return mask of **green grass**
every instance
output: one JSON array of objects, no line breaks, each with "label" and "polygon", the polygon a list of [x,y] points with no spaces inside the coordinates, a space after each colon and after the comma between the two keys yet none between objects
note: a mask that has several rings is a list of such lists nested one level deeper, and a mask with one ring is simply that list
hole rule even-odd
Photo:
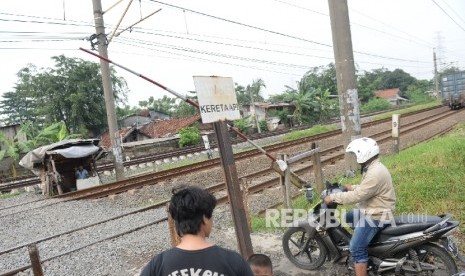
[{"label": "green grass", "polygon": [[[455,219],[465,223],[465,125],[460,125],[454,132],[444,137],[438,138],[431,141],[408,149],[395,156],[390,156],[383,158],[383,162],[390,170],[398,199],[396,213],[406,213],[413,212],[426,213],[432,215],[451,212]],[[460,230],[465,231],[465,227],[462,225]]]},{"label": "green grass", "polygon": [[318,134],[328,132],[335,130],[336,130],[336,126],[330,125],[316,125],[311,128],[303,130],[295,131],[288,133],[284,135],[283,141],[289,141],[298,139]]},{"label": "green grass", "polygon": [[431,102],[425,104],[417,105],[406,108],[384,113],[378,115],[372,116],[372,120],[377,121],[375,120],[380,120],[392,117],[393,114],[404,114],[432,107],[440,105],[440,103],[436,102]]}]

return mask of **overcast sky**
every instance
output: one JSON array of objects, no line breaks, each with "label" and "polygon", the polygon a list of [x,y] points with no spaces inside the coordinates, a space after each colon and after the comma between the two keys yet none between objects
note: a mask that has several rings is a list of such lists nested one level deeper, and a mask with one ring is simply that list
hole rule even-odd
[{"label": "overcast sky", "polygon": [[[239,0],[233,1],[215,0],[177,0],[163,1],[133,0],[116,34],[154,11],[161,10],[133,28],[112,39],[108,49],[110,59],[149,77],[182,94],[194,89],[193,75],[212,75],[232,77],[235,82],[244,86],[261,77],[266,85],[264,96],[281,93],[286,85],[295,87],[297,81],[312,67],[326,65],[333,61],[332,42],[327,0],[300,1],[296,0]],[[465,0],[348,0],[355,62],[359,71],[384,67],[391,70],[400,68],[417,78],[430,80],[433,76],[433,48],[436,48],[441,68],[452,65],[465,69]],[[17,0],[0,2],[0,58],[2,62],[0,69],[0,93],[12,91],[17,80],[16,73],[29,63],[42,67],[53,67],[51,57],[62,54],[97,62],[96,58],[77,49],[81,47],[90,49],[90,42],[84,39],[95,33],[92,4],[91,0]],[[117,73],[126,79],[130,90],[128,99],[131,107],[151,96],[158,98],[169,94],[142,79],[117,68]],[[121,2],[104,14],[106,33],[111,34],[131,0],[102,0],[103,10],[107,10],[115,3]]]}]

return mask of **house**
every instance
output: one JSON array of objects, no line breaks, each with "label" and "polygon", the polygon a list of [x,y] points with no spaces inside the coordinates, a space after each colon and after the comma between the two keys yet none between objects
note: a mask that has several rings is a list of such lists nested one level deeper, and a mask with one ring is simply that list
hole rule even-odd
[{"label": "house", "polygon": [[201,120],[201,115],[195,115],[190,117],[176,118],[167,120],[153,121],[141,127],[139,131],[143,134],[149,137],[154,138],[159,138],[170,137],[175,136],[177,132],[184,128],[192,125],[197,122]]},{"label": "house", "polygon": [[[0,132],[8,139],[12,141],[16,138],[17,138],[18,142],[23,142],[27,141],[27,138],[25,133],[24,132],[20,132],[20,124],[14,124],[10,125],[2,126],[0,128]],[[5,149],[5,145],[3,145],[0,141],[0,150],[4,150]]]},{"label": "house", "polygon": [[[170,119],[168,120],[155,120],[143,125],[134,125],[130,127],[123,128],[118,130],[118,135],[123,146],[128,143],[139,141],[146,141],[142,144],[152,143],[159,141],[159,138],[177,138],[176,135],[181,129],[192,125],[201,119],[200,115],[196,115],[188,117]],[[107,150],[111,150],[111,142],[108,130],[100,136],[100,146]]]},{"label": "house", "polygon": [[290,103],[273,103],[275,104],[267,103],[254,103],[253,106],[249,104],[243,105],[242,113],[243,117],[252,116],[256,115],[256,117],[259,121],[266,120],[267,122],[268,130],[273,131],[280,127],[283,127],[286,122],[282,122],[279,116],[269,117],[269,113],[275,111],[280,111],[287,110],[288,114],[293,114],[295,110],[295,105]]},{"label": "house", "polygon": [[379,90],[375,91],[375,94],[376,98],[380,98],[385,99],[392,105],[396,106],[401,104],[402,103],[407,101],[408,100],[398,95],[400,94],[400,88],[391,88],[393,89]]},{"label": "house", "polygon": [[157,111],[145,109],[140,111],[139,114],[135,114],[129,115],[125,117],[119,121],[119,126],[123,128],[125,127],[140,126],[150,122],[154,120],[165,120],[170,119],[170,115]]},{"label": "house", "polygon": [[151,122],[151,118],[146,116],[142,116],[137,114],[132,114],[134,115],[129,115],[120,120],[118,125],[122,128],[144,125],[145,124]]},{"label": "house", "polygon": [[251,115],[256,115],[258,120],[266,120],[267,118],[267,113],[274,111],[280,111],[285,110],[287,109],[289,114],[293,113],[295,109],[295,105],[290,103],[273,103],[275,104],[267,103],[254,103],[254,105],[247,104],[243,105],[243,116],[245,117]]}]

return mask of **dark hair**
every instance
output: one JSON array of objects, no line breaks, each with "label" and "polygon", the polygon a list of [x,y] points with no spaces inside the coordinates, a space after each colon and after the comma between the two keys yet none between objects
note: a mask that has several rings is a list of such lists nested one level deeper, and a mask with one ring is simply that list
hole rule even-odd
[{"label": "dark hair", "polygon": [[175,188],[172,191],[173,195],[170,202],[169,208],[169,212],[175,223],[176,230],[178,235],[182,236],[186,234],[198,234],[202,223],[204,216],[210,219],[217,202],[214,196],[203,189],[193,186],[189,187],[183,186],[185,187]]},{"label": "dark hair", "polygon": [[250,265],[265,267],[269,267],[272,271],[272,264],[271,260],[267,255],[261,254],[251,254],[253,255],[249,256],[248,260],[247,260],[249,264]]}]

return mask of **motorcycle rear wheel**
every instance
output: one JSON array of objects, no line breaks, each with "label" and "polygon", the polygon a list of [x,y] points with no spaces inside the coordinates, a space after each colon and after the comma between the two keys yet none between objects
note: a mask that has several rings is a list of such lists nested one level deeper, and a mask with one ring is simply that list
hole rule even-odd
[{"label": "motorcycle rear wheel", "polygon": [[327,250],[321,237],[317,233],[312,237],[310,237],[308,232],[302,227],[295,227],[287,229],[283,236],[283,248],[286,256],[293,264],[302,269],[309,270],[313,270],[322,266],[326,259],[327,255]]},{"label": "motorcycle rear wheel", "polygon": [[450,255],[445,249],[434,244],[428,244],[419,247],[416,249],[420,262],[428,263],[438,267],[431,275],[436,276],[447,276],[452,275],[458,272],[457,266],[454,260]]}]

